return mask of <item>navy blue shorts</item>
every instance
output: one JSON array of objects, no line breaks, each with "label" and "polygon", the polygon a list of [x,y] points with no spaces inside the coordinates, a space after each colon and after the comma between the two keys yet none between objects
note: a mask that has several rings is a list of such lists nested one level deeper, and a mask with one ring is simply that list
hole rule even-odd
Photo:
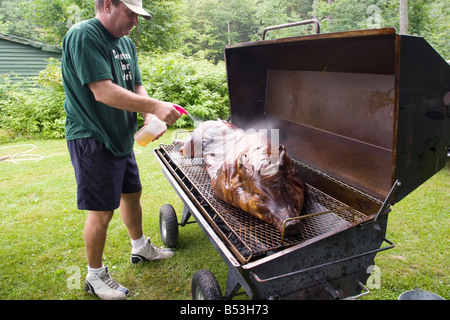
[{"label": "navy blue shorts", "polygon": [[142,190],[139,174],[134,152],[125,157],[115,157],[102,143],[90,138],[67,141],[68,148],[75,173],[77,184],[77,202],[79,210],[100,211],[111,211],[117,209],[120,205],[121,193],[135,193]]}]

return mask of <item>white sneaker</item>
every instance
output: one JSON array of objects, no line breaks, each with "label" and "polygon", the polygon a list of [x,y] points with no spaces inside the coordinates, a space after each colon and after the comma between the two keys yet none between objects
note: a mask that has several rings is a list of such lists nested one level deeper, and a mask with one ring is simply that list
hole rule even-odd
[{"label": "white sneaker", "polygon": [[131,256],[131,263],[136,264],[140,262],[148,261],[152,261],[166,259],[174,256],[173,250],[163,248],[159,248],[151,243],[149,238],[147,238],[147,242],[145,246],[137,249],[132,249]]},{"label": "white sneaker", "polygon": [[99,275],[93,274],[87,274],[86,278],[85,287],[86,292],[97,295],[100,299],[105,300],[122,300],[127,298],[131,291],[117,283],[111,276],[108,271],[107,267],[106,267]]}]

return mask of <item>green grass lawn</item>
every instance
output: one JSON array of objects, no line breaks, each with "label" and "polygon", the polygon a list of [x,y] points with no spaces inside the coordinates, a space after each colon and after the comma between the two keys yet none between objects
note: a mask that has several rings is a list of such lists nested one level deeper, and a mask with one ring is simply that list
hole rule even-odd
[{"label": "green grass lawn", "polygon": [[[84,225],[87,213],[78,211],[76,205],[76,183],[64,140],[38,141],[0,145],[0,158],[29,150],[31,146],[15,147],[21,144],[33,144],[37,148],[29,153],[43,156],[40,161],[22,161],[16,157],[18,164],[8,161],[0,161],[0,291],[3,299],[97,299],[84,293],[84,279],[86,272],[86,261],[83,237]],[[376,259],[381,275],[381,288],[375,290],[365,299],[397,299],[401,292],[417,288],[431,291],[450,300],[449,240],[450,210],[450,162],[447,167],[394,207],[389,218],[387,238],[397,244],[395,248],[378,254]],[[131,246],[126,229],[121,220],[120,215],[116,213],[110,225],[104,259],[115,279],[132,291],[132,299],[191,299],[191,278],[195,271],[205,268],[214,272],[224,292],[227,275],[226,265],[199,227],[194,224],[181,228],[179,244],[173,259],[134,266],[129,261]],[[141,179],[144,187],[142,200],[145,232],[158,245],[162,245],[159,233],[159,208],[166,203],[172,204],[181,216],[182,203],[163,175],[151,151],[160,142],[173,142],[173,132],[169,131],[160,141],[144,148],[136,146],[142,152],[136,155],[141,173]]]}]

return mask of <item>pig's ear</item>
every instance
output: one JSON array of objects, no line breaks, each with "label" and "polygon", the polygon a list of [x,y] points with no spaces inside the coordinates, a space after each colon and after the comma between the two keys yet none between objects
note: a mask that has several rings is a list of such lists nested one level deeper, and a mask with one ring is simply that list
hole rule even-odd
[{"label": "pig's ear", "polygon": [[289,165],[291,160],[290,159],[288,155],[284,146],[282,145],[280,145],[278,151],[279,149],[279,160],[280,158],[279,165],[282,167],[287,166]]},{"label": "pig's ear", "polygon": [[245,164],[245,158],[247,158],[247,154],[243,153],[241,153],[237,158],[237,165],[240,166],[244,166]]},{"label": "pig's ear", "polygon": [[291,165],[291,160],[289,156],[286,151],[284,146],[280,145],[279,152],[280,152],[279,157],[279,164],[278,173],[285,176],[289,176],[290,172],[289,170],[292,166]]},{"label": "pig's ear", "polygon": [[236,162],[239,175],[244,178],[249,175],[248,170],[245,164],[246,164],[246,160],[247,156],[245,153],[241,153],[238,157]]}]

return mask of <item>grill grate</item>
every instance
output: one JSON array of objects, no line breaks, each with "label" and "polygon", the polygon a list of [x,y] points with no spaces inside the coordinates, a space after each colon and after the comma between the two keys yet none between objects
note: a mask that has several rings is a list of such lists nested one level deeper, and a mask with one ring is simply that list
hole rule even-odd
[{"label": "grill grate", "polygon": [[197,202],[207,214],[207,218],[220,233],[224,242],[232,246],[232,251],[237,254],[237,258],[244,264],[254,259],[305,241],[340,228],[351,226],[353,222],[365,218],[365,215],[320,191],[308,184],[308,192],[302,212],[302,216],[309,216],[303,218],[303,228],[301,234],[291,237],[283,238],[279,231],[272,226],[229,204],[216,197],[211,185],[203,158],[186,159],[182,157],[176,146],[172,145],[161,145],[161,150],[166,161],[170,164],[173,172],[195,198]]}]

